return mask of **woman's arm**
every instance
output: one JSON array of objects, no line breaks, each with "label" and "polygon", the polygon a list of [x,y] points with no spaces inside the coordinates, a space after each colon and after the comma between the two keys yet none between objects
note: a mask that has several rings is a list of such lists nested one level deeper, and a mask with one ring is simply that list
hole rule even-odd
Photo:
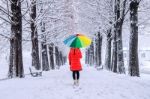
[{"label": "woman's arm", "polygon": [[79,55],[78,53],[80,59],[81,57],[82,59],[82,54],[80,50],[79,51]]},{"label": "woman's arm", "polygon": [[71,65],[71,53],[69,51],[69,57],[68,55],[69,61],[69,65]]}]

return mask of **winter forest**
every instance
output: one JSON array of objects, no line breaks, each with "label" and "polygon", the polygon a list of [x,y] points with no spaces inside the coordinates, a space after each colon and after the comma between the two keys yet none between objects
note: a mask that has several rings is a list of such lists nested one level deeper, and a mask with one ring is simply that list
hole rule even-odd
[{"label": "winter forest", "polygon": [[[114,98],[119,99],[150,99],[150,42],[150,0],[0,0],[0,96],[4,99],[48,99],[46,98],[57,99],[61,97],[61,99],[110,99]],[[90,38],[92,42],[88,47],[80,48],[82,54],[81,63],[82,69],[80,72],[80,79],[77,86],[74,86],[73,74],[70,68],[69,52],[71,47],[69,47],[64,44],[64,40],[69,36],[76,34],[82,34]]]}]

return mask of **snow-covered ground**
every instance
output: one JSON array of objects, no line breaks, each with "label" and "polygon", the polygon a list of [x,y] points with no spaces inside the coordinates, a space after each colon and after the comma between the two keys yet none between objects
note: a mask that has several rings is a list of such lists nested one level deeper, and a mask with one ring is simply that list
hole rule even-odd
[{"label": "snow-covered ground", "polygon": [[64,66],[59,69],[61,70],[57,70],[46,72],[44,72],[42,77],[31,77],[30,75],[26,75],[26,77],[22,79],[15,78],[15,79],[6,80],[0,81],[0,98],[3,99],[150,99],[150,75],[145,74],[138,78],[139,77],[130,77],[126,75],[122,75],[103,70],[98,71],[94,68],[92,67],[88,67],[84,66],[84,68],[82,72],[81,73],[80,86],[74,88],[73,86],[73,82],[71,73],[67,65]]}]

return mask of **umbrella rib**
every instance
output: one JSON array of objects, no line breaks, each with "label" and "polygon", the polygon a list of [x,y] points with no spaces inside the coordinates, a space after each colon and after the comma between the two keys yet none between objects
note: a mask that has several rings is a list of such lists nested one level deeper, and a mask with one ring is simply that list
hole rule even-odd
[{"label": "umbrella rib", "polygon": [[77,48],[87,47],[87,46],[91,44],[91,39],[90,39],[87,37],[83,35],[77,34],[79,35],[72,35],[70,36],[65,40],[63,42],[70,47]]}]

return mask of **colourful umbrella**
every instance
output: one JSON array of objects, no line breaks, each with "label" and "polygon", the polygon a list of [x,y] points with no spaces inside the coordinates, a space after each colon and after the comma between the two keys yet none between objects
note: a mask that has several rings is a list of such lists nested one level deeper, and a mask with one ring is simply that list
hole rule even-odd
[{"label": "colourful umbrella", "polygon": [[91,39],[90,39],[84,35],[80,34],[74,34],[76,35],[72,35],[67,38],[63,41],[67,46],[74,48],[81,48],[86,47],[91,44]]}]

